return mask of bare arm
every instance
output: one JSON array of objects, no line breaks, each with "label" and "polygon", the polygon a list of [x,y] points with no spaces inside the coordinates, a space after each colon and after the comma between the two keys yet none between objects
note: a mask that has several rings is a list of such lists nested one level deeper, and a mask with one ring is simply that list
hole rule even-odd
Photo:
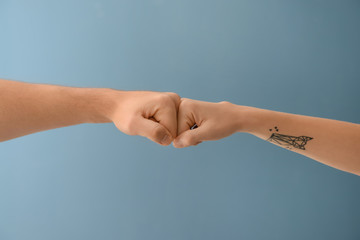
[{"label": "bare arm", "polygon": [[3,141],[37,132],[62,127],[84,123],[102,123],[113,122],[123,132],[130,135],[139,135],[147,137],[152,140],[163,145],[168,145],[176,135],[176,121],[177,107],[180,101],[178,95],[171,93],[165,93],[141,91],[119,91],[111,89],[89,88],[77,88],[40,84],[34,84],[4,80],[0,80],[0,141]]},{"label": "bare arm", "polygon": [[[177,147],[183,147],[197,144],[206,140],[216,140],[230,135],[236,132],[247,132],[277,145],[306,156],[330,166],[359,175],[360,175],[360,125],[358,124],[328,119],[291,114],[244,106],[240,106],[226,102],[216,103],[211,103],[187,99],[183,99],[180,105],[179,114],[179,135],[173,144]],[[199,127],[193,130],[188,129],[196,123]]]}]

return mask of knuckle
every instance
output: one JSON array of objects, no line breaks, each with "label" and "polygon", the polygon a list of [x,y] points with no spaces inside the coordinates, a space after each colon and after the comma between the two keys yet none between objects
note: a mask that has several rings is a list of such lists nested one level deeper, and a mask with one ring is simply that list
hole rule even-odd
[{"label": "knuckle", "polygon": [[226,105],[230,105],[231,103],[227,101],[222,101],[220,102],[219,103],[219,104]]},{"label": "knuckle", "polygon": [[187,98],[182,98],[181,101],[180,106],[186,108],[190,107],[192,104],[191,100]]},{"label": "knuckle", "polygon": [[163,93],[159,95],[157,99],[158,103],[163,104],[161,105],[166,105],[170,103],[172,101],[170,96],[166,94],[163,94]]},{"label": "knuckle", "polygon": [[181,99],[179,95],[177,93],[171,92],[167,92],[167,94],[171,97],[173,101],[178,102],[180,102],[180,98]]}]

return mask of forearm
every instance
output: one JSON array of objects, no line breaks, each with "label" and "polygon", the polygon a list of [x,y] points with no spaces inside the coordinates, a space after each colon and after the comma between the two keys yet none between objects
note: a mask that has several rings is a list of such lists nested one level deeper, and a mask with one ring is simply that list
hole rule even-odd
[{"label": "forearm", "polygon": [[333,167],[360,175],[360,125],[352,123],[314,117],[305,116],[285,113],[261,109],[249,107],[237,106],[238,110],[238,119],[242,119],[238,130],[243,132],[247,132],[275,144],[306,156]]},{"label": "forearm", "polygon": [[0,80],[0,141],[3,141],[40,131],[84,123],[97,123],[110,122],[109,115],[112,111],[113,101],[110,95],[111,89],[106,89],[76,88],[39,84],[33,84],[4,80]]}]

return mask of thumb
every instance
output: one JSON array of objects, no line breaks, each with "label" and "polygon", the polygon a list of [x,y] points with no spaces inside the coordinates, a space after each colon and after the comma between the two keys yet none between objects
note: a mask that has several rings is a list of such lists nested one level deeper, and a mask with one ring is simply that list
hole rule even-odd
[{"label": "thumb", "polygon": [[172,142],[173,138],[169,131],[162,125],[159,123],[155,121],[141,117],[141,118],[138,119],[136,124],[135,124],[138,128],[138,134],[144,137],[146,137],[155,142],[162,145],[168,145]]},{"label": "thumb", "polygon": [[206,133],[205,128],[200,126],[200,127],[197,128],[192,130],[187,130],[180,134],[174,141],[173,145],[177,148],[182,148],[196,145],[200,143],[204,140],[206,139]]}]

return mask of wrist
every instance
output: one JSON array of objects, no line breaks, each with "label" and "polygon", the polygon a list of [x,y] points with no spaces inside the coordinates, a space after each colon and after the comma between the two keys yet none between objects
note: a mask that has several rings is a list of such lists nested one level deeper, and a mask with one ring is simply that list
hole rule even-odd
[{"label": "wrist", "polygon": [[117,103],[121,97],[121,91],[105,88],[85,88],[80,90],[81,91],[80,95],[80,99],[79,103],[81,108],[84,112],[85,121],[88,123],[107,123],[112,122],[112,117],[117,107]]},{"label": "wrist", "polygon": [[258,123],[257,113],[260,109],[252,107],[239,105],[234,105],[235,112],[234,117],[234,118],[236,122],[236,130],[237,132],[241,132],[252,133],[256,127]]}]

